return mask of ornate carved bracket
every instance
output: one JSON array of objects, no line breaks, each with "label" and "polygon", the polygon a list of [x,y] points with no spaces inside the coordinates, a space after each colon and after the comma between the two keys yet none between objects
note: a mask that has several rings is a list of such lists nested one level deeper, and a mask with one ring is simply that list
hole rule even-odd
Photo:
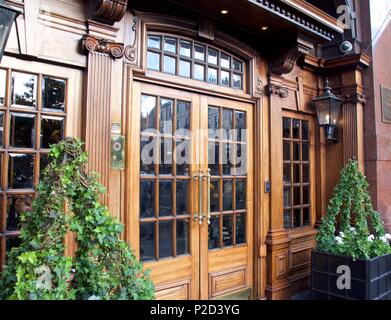
[{"label": "ornate carved bracket", "polygon": [[96,20],[112,25],[116,22],[120,21],[123,17],[125,13],[127,8],[127,4],[128,0],[90,0],[90,5],[91,17]]},{"label": "ornate carved bracket", "polygon": [[275,84],[268,84],[267,86],[266,84],[264,91],[267,96],[276,95],[280,97],[281,98],[287,98],[289,94],[289,92],[287,88],[274,85]]},{"label": "ornate carved bracket", "polygon": [[290,73],[293,69],[298,59],[303,55],[308,54],[309,50],[313,48],[311,45],[300,43],[299,42],[296,46],[286,51],[281,54],[275,59],[270,63],[270,72],[277,75],[281,75]]},{"label": "ornate carved bracket", "polygon": [[346,95],[345,103],[359,104],[366,105],[367,102],[365,94],[361,94],[357,93],[356,94]]},{"label": "ornate carved bracket", "polygon": [[82,43],[83,49],[90,52],[97,52],[107,54],[111,57],[115,59],[118,59],[123,57],[124,53],[124,45],[121,43],[110,42],[104,39],[100,39],[92,36],[90,35],[85,35],[83,38]]}]

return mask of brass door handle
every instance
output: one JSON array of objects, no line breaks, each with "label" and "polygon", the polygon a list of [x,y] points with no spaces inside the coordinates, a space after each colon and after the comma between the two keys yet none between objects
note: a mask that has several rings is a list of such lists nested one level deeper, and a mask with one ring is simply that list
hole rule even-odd
[{"label": "brass door handle", "polygon": [[209,168],[206,175],[207,181],[207,206],[206,211],[207,209],[206,218],[207,224],[210,225],[211,214],[210,213],[210,195],[211,177],[210,170]]},{"label": "brass door handle", "polygon": [[198,179],[199,200],[198,215],[196,211],[194,214],[193,219],[196,223],[198,220],[198,223],[201,227],[203,219],[202,212],[202,181],[203,179],[201,170],[199,170],[198,174],[194,174],[193,177],[193,179],[197,181]]}]

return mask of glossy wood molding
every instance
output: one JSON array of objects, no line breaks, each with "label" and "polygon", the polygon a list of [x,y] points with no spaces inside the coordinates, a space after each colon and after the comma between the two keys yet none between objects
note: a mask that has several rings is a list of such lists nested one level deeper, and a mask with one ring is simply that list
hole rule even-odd
[{"label": "glossy wood molding", "polygon": [[111,58],[116,59],[122,58],[124,54],[124,45],[121,43],[111,42],[107,40],[94,37],[90,35],[84,35],[82,42],[83,49],[87,51],[93,53],[101,53],[109,55]]},{"label": "glossy wood molding", "polygon": [[126,12],[127,6],[127,0],[90,0],[90,6],[91,14],[92,18],[99,21],[103,21],[109,24],[113,24],[121,20]]}]

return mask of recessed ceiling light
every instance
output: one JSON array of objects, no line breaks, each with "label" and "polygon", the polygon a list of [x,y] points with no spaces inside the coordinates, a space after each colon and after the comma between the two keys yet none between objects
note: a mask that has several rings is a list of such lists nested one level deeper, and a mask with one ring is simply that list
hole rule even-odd
[{"label": "recessed ceiling light", "polygon": [[219,12],[224,15],[228,14],[229,11],[227,9],[223,9]]},{"label": "recessed ceiling light", "polygon": [[260,28],[264,31],[268,30],[269,28],[269,26],[263,26]]}]

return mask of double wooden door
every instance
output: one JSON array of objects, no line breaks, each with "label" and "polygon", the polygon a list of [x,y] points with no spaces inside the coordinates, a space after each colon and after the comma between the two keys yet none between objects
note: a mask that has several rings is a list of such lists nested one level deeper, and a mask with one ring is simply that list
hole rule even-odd
[{"label": "double wooden door", "polygon": [[241,292],[249,292],[252,286],[253,211],[252,176],[252,104],[202,95],[138,82],[134,82],[132,89],[131,119],[128,132],[130,138],[127,175],[127,233],[137,256],[150,271],[156,287],[158,299],[207,299],[220,298]]}]

